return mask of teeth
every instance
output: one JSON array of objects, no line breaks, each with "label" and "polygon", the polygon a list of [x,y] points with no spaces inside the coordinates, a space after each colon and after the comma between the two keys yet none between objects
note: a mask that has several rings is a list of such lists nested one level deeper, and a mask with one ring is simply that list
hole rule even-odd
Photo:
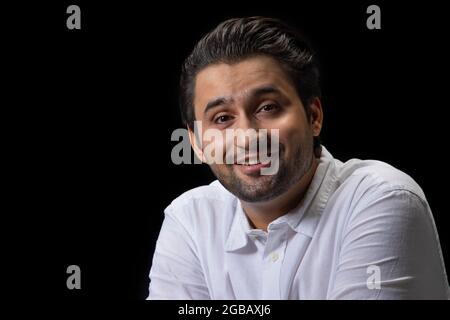
[{"label": "teeth", "polygon": [[237,163],[242,163],[244,165],[254,165],[259,163],[259,160],[258,162],[255,158],[255,160],[248,160],[243,162],[239,162]]}]

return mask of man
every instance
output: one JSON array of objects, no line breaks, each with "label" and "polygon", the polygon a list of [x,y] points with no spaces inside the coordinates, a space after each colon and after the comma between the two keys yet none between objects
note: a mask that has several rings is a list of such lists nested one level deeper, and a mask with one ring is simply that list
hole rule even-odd
[{"label": "man", "polygon": [[[149,299],[445,299],[449,297],[448,285],[441,251],[431,211],[422,190],[408,175],[382,162],[353,159],[345,163],[335,159],[319,142],[323,116],[321,104],[317,62],[311,49],[302,37],[278,20],[259,17],[226,20],[200,40],[184,64],[181,77],[181,112],[189,131],[191,143],[198,157],[209,164],[218,181],[186,192],[171,203],[165,211],[165,218],[157,243],[150,275]],[[264,175],[260,171],[270,164],[261,161],[261,155],[249,152],[242,162],[209,162],[204,149],[212,143],[194,132],[194,121],[201,123],[203,130],[215,129],[223,133],[227,130],[275,130],[279,147],[276,151],[278,168],[274,174]],[[227,142],[215,146],[215,152],[227,151]],[[247,140],[243,146],[249,148]]]}]

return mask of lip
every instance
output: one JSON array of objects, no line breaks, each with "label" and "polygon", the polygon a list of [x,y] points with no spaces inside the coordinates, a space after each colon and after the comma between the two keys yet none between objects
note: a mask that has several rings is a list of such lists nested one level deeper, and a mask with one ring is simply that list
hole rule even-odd
[{"label": "lip", "polygon": [[[243,157],[238,157],[236,163],[234,164],[241,165],[245,163],[259,164],[258,158],[259,159],[261,159],[261,155],[258,156],[257,154],[253,154],[251,155],[247,155]],[[277,154],[275,153],[273,153],[266,156],[271,158]]]},{"label": "lip", "polygon": [[258,163],[257,158],[258,160],[258,155],[245,155],[247,156],[239,157],[237,159],[236,164],[241,165],[247,163],[257,164]]},{"label": "lip", "polygon": [[251,165],[235,164],[234,165],[238,170],[247,175],[251,175],[260,174],[260,172],[261,168],[268,167],[270,166],[270,162],[266,163],[259,163]]}]

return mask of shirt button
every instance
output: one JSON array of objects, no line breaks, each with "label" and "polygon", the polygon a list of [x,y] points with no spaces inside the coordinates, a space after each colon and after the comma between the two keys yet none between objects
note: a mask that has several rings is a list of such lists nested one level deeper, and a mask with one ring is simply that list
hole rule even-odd
[{"label": "shirt button", "polygon": [[272,262],[276,262],[278,260],[279,256],[277,252],[274,252],[271,254],[271,258]]}]

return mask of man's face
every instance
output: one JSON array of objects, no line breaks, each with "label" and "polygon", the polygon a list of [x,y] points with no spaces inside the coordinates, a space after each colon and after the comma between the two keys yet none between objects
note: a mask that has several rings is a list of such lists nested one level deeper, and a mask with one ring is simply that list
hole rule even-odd
[{"label": "man's face", "polygon": [[[259,56],[246,59],[238,63],[232,64],[221,63],[209,66],[199,72],[196,78],[194,95],[195,119],[202,122],[202,132],[212,128],[219,130],[225,135],[225,129],[266,129],[270,135],[271,129],[278,129],[279,135],[279,169],[274,175],[261,175],[258,165],[251,167],[236,162],[232,164],[222,163],[209,164],[212,170],[220,182],[232,193],[242,200],[249,202],[257,202],[270,200],[282,194],[301,179],[311,166],[313,158],[313,135],[318,133],[307,116],[305,109],[293,85],[285,72],[277,61],[269,57]],[[202,150],[210,143],[202,138]],[[191,142],[195,143],[191,133]]]}]

